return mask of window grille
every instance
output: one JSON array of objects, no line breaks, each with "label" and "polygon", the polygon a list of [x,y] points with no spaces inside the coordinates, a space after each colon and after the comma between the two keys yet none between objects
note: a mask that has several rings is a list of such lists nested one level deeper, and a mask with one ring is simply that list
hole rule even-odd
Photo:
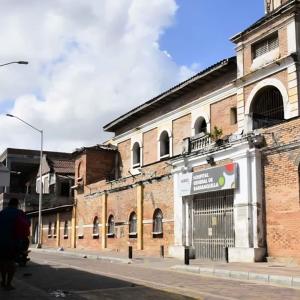
[{"label": "window grille", "polygon": [[273,86],[269,86],[264,88],[260,91],[258,93],[255,97],[251,106],[251,111],[253,123],[253,130],[265,127],[272,126],[281,122],[284,120],[284,109],[282,96],[279,90]]},{"label": "window grille", "polygon": [[161,236],[163,233],[163,215],[161,210],[160,209],[156,209],[153,216],[153,235],[156,236]]},{"label": "window grille", "polygon": [[93,223],[93,235],[99,235],[99,221],[98,217],[95,217]]},{"label": "window grille", "polygon": [[129,235],[136,235],[137,233],[137,217],[135,212],[133,212],[130,214],[129,223]]},{"label": "window grille", "polygon": [[254,59],[267,53],[279,47],[279,43],[278,34],[276,34],[266,39],[255,44],[254,43],[253,50],[253,55]]},{"label": "window grille", "polygon": [[108,234],[109,236],[113,236],[115,232],[115,224],[113,215],[110,215],[108,221]]}]

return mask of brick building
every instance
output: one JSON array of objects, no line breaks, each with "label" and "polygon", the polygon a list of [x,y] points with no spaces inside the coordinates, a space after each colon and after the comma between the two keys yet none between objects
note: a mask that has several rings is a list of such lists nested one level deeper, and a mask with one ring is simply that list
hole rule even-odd
[{"label": "brick building", "polygon": [[189,247],[193,256],[202,259],[222,260],[251,262],[263,260],[267,256],[300,261],[299,178],[299,87],[299,1],[265,0],[266,15],[251,26],[231,39],[236,46],[236,56],[219,62],[107,124],[103,129],[116,135],[104,145],[82,148],[75,151],[75,205],[73,211],[72,235],[73,247],[125,251],[129,245],[141,253],[158,255],[162,245],[171,256],[183,257],[185,247]]}]

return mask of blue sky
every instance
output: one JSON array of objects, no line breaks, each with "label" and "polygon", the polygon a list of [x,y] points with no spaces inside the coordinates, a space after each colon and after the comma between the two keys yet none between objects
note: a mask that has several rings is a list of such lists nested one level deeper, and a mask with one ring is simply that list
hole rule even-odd
[{"label": "blue sky", "polygon": [[190,65],[194,63],[200,63],[200,70],[222,59],[234,55],[234,45],[229,40],[232,36],[246,28],[264,15],[264,0],[205,0],[176,0],[179,7],[177,12],[175,22],[171,28],[167,29],[160,42],[161,49],[168,51],[178,65]]}]

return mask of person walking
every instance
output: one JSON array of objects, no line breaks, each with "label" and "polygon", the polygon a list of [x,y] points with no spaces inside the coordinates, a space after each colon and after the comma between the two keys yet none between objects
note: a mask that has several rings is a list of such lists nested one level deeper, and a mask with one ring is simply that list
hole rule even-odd
[{"label": "person walking", "polygon": [[12,286],[12,282],[15,272],[15,260],[20,250],[20,245],[22,241],[28,238],[30,224],[24,212],[18,208],[19,201],[15,198],[11,198],[8,204],[8,207],[4,209],[0,212],[0,267],[2,280],[1,283],[1,287],[7,290],[11,290],[15,288]]}]

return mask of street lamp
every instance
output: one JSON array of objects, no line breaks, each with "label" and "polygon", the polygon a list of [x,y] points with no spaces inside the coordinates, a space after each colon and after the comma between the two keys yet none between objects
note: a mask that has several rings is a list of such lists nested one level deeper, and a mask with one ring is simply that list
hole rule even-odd
[{"label": "street lamp", "polygon": [[41,130],[37,128],[20,118],[14,115],[10,114],[6,114],[6,116],[18,119],[20,121],[25,124],[29,126],[40,133],[41,135],[41,139],[40,158],[40,167],[39,174],[40,178],[39,189],[39,201],[38,220],[38,241],[37,248],[41,248],[42,246],[42,238],[41,240],[42,234],[41,236],[42,230],[42,220],[41,216],[42,204],[42,166],[43,146],[43,130]]},{"label": "street lamp", "polygon": [[0,64],[0,67],[12,64],[26,64],[27,66],[28,62],[26,61],[11,61],[13,62],[3,63],[5,64]]}]

